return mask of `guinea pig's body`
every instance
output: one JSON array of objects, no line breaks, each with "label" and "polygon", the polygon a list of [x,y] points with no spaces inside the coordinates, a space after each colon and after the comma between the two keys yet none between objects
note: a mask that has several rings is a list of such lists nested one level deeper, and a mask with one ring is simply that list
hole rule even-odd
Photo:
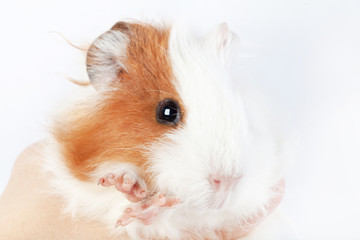
[{"label": "guinea pig's body", "polygon": [[[221,230],[234,227],[243,222],[250,216],[266,212],[269,202],[277,194],[272,189],[281,179],[284,162],[280,140],[266,117],[253,110],[239,90],[237,81],[231,73],[231,63],[237,40],[224,24],[209,34],[201,37],[190,34],[181,27],[120,22],[97,39],[89,48],[87,58],[87,68],[91,86],[84,88],[86,94],[63,113],[59,114],[52,127],[53,148],[49,153],[54,161],[45,162],[45,168],[55,176],[52,182],[55,190],[66,202],[66,212],[107,223],[112,234],[132,239],[221,239]],[[149,199],[141,198],[131,201],[113,186],[103,187],[108,176],[128,176],[146,191],[148,197],[159,193],[177,203],[158,209],[150,224],[145,224],[137,219],[116,228],[119,217],[130,206],[135,206]],[[102,178],[101,187],[96,183]]]}]

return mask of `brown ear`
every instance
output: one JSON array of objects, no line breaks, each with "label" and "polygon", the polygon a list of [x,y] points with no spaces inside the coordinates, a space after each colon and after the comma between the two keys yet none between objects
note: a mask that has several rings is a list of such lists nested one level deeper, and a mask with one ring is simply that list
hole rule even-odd
[{"label": "brown ear", "polygon": [[110,91],[114,87],[113,83],[119,80],[120,74],[126,72],[126,67],[124,64],[126,56],[127,48],[129,41],[130,24],[123,22],[117,22],[111,29],[95,39],[89,48],[87,54],[86,64],[87,68],[87,72],[91,83],[96,90],[101,91]]},{"label": "brown ear", "polygon": [[120,21],[121,22],[118,22],[112,26],[111,30],[120,31],[124,33],[128,33],[130,30],[130,25],[129,23]]}]

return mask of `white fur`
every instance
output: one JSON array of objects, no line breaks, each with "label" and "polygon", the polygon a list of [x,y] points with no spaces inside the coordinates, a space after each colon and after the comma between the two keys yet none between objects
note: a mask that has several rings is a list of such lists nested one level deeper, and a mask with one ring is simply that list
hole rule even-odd
[{"label": "white fur", "polygon": [[[272,195],[271,187],[275,185],[282,176],[280,171],[283,160],[278,152],[280,148],[279,143],[271,131],[271,126],[262,126],[253,125],[254,121],[248,118],[250,109],[245,106],[245,101],[232,86],[232,78],[229,73],[230,52],[235,50],[231,41],[237,41],[235,37],[222,26],[216,31],[218,35],[213,34],[206,38],[201,38],[190,34],[180,26],[173,29],[170,41],[169,51],[175,76],[175,82],[186,110],[186,124],[174,133],[168,135],[164,141],[153,146],[152,153],[152,164],[160,191],[175,195],[184,201],[183,205],[175,210],[176,217],[173,221],[177,225],[197,226],[206,228],[220,226],[229,221],[239,221],[257,212],[259,208],[264,209]],[[229,195],[225,206],[221,210],[208,209],[215,196],[209,181],[209,175],[218,174],[236,178],[241,177],[237,186]],[[270,121],[269,117],[260,115],[262,123]],[[228,44],[222,45],[217,44],[225,40]]]},{"label": "white fur", "polygon": [[[196,235],[206,232],[209,239],[216,239],[215,230],[244,219],[260,209],[264,210],[268,202],[274,195],[271,189],[282,177],[281,145],[272,127],[267,124],[269,118],[253,111],[262,107],[247,105],[247,99],[243,99],[233,82],[238,80],[233,78],[230,71],[232,57],[237,39],[235,35],[228,30],[226,25],[222,25],[216,30],[204,38],[189,33],[183,26],[173,25],[169,46],[169,52],[175,78],[174,82],[185,107],[185,123],[149,147],[150,171],[155,177],[159,191],[168,195],[176,197],[183,201],[177,208],[164,211],[152,225],[147,226],[134,222],[125,227],[115,229],[114,224],[124,209],[130,204],[123,195],[112,187],[108,188],[96,186],[96,179],[109,172],[130,167],[124,164],[108,162],[93,172],[93,182],[83,182],[74,178],[63,164],[62,156],[58,155],[57,143],[54,142],[47,158],[46,169],[54,174],[53,187],[67,202],[66,211],[77,215],[100,220],[108,224],[110,230],[117,234],[127,233],[131,239],[161,238],[166,237],[173,239],[186,239],[186,230],[190,230]],[[216,196],[209,181],[209,176],[217,174],[237,178],[241,178],[234,189],[228,194],[224,206],[219,209],[210,207]],[[118,46],[115,41],[109,45],[102,43],[108,47],[106,51],[112,51],[112,46]],[[106,69],[105,67],[94,73],[97,79]],[[254,233],[261,231],[260,227]]]}]

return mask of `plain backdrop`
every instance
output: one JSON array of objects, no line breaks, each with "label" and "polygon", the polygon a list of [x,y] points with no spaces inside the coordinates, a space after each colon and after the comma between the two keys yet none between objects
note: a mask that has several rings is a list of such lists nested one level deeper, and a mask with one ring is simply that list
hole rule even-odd
[{"label": "plain backdrop", "polygon": [[84,46],[119,20],[130,19],[173,21],[179,19],[186,21],[201,32],[205,32],[222,22],[228,22],[231,29],[238,34],[241,40],[241,57],[243,61],[238,67],[245,78],[254,79],[268,95],[275,112],[289,131],[296,130],[299,145],[295,155],[295,160],[287,175],[287,193],[281,207],[295,226],[299,239],[333,239],[360,240],[360,234],[360,105],[360,1],[335,0],[276,0],[168,1],[164,0],[150,1],[120,0],[88,1],[25,1],[16,0],[0,3],[0,102],[0,193],[5,188],[17,155],[28,145],[45,137],[49,113],[56,111],[56,103],[78,87],[66,80],[66,76],[79,79],[85,79],[84,54],[67,43],[58,33],[63,35],[77,45]]}]

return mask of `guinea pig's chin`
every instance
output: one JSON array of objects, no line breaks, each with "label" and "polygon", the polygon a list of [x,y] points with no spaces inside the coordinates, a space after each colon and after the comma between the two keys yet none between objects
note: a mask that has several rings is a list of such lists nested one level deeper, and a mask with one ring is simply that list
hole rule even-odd
[{"label": "guinea pig's chin", "polygon": [[249,192],[245,191],[219,191],[213,192],[207,200],[209,205],[207,207],[209,210],[218,211],[231,213],[237,215],[246,215],[251,214],[258,211],[258,210],[263,208],[270,200],[271,196],[268,192],[263,189],[258,189],[258,191],[253,191]]},{"label": "guinea pig's chin", "polygon": [[219,192],[208,192],[207,197],[202,196],[202,197],[198,196],[196,197],[194,196],[189,199],[186,203],[187,208],[189,208],[195,211],[199,211],[200,212],[204,211],[207,212],[209,211],[214,213],[227,212],[233,212],[239,208],[239,205],[230,198],[235,197],[232,192],[221,191]]},{"label": "guinea pig's chin", "polygon": [[209,208],[212,209],[216,209],[220,210],[226,208],[224,207],[228,206],[229,198],[231,194],[231,193],[225,191],[221,191],[219,192],[215,192],[211,198],[209,202]]}]

